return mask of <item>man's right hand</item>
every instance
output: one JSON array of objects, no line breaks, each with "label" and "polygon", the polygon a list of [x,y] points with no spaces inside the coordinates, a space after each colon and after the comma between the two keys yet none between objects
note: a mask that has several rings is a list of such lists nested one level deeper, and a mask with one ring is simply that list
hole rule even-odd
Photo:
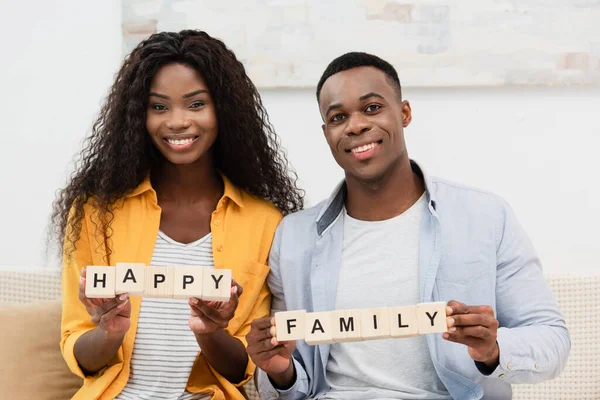
[{"label": "man's right hand", "polygon": [[85,294],[86,278],[86,271],[84,268],[80,277],[79,294],[79,298],[86,308],[86,310],[91,317],[92,322],[95,324],[109,336],[124,336],[130,327],[131,304],[127,295],[123,294],[114,298],[109,299],[95,298],[87,298]]},{"label": "man's right hand", "polygon": [[275,318],[264,318],[254,320],[251,325],[251,330],[246,337],[248,345],[247,352],[257,367],[261,369],[268,374],[273,384],[279,389],[287,389],[293,385],[295,378],[294,364],[292,358],[292,354],[295,348],[295,341],[278,342],[275,336]]}]

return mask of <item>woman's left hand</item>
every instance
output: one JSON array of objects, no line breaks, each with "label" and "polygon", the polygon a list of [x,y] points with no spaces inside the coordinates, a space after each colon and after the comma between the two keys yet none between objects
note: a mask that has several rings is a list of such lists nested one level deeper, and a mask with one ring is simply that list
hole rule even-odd
[{"label": "woman's left hand", "polygon": [[231,289],[231,296],[228,302],[203,301],[197,298],[190,298],[188,302],[191,308],[191,316],[189,322],[190,329],[197,335],[213,333],[227,327],[229,322],[234,316],[243,288],[232,278]]}]

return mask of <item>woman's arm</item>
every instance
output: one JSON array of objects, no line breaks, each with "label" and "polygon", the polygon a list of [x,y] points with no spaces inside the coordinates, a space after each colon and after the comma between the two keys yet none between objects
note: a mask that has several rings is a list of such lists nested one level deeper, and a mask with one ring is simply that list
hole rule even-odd
[{"label": "woman's arm", "polygon": [[189,301],[192,313],[189,323],[190,328],[194,333],[202,352],[212,367],[220,374],[234,384],[241,382],[244,378],[248,362],[248,358],[244,344],[238,339],[230,335],[225,329],[233,317],[238,304],[239,298],[243,291],[241,286],[232,279],[231,296],[229,302],[205,302],[193,297]]}]

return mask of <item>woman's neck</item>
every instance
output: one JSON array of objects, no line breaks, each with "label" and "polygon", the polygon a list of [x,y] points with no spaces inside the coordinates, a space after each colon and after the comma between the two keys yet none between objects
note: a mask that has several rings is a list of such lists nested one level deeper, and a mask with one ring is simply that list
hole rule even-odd
[{"label": "woman's neck", "polygon": [[210,164],[200,161],[190,164],[180,165],[172,164],[164,159],[159,168],[151,176],[152,184],[157,193],[159,204],[161,201],[174,201],[178,203],[185,203],[190,204],[210,198],[220,198],[224,190],[224,184],[217,170]]}]

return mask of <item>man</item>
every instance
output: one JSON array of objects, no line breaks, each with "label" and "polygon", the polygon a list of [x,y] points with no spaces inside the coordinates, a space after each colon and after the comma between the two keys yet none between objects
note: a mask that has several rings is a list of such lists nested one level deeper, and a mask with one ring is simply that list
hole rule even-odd
[{"label": "man", "polygon": [[249,355],[262,371],[257,380],[263,398],[305,399],[510,399],[512,383],[534,383],[556,377],[565,366],[570,347],[569,335],[555,301],[544,280],[539,259],[508,205],[497,196],[428,176],[419,165],[409,159],[402,130],[412,122],[410,102],[403,101],[397,73],[389,63],[366,53],[348,53],[334,60],[325,71],[316,89],[323,122],[323,132],[335,159],[345,172],[345,179],[327,200],[312,208],[286,217],[278,228],[271,252],[269,285],[273,295],[273,310],[305,310],[311,312],[411,305],[423,302],[447,301],[447,333],[422,335],[410,338],[308,346],[304,341],[277,342],[272,318],[255,320],[247,337]]}]

